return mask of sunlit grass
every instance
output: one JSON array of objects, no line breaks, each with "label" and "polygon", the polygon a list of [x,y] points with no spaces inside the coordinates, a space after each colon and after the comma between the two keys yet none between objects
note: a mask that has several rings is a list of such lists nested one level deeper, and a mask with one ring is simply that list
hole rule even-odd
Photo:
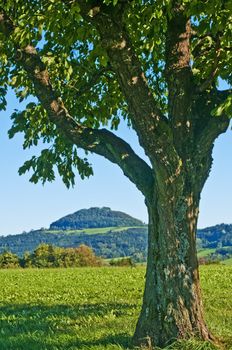
[{"label": "sunlit grass", "polygon": [[[0,350],[55,350],[59,349],[86,350],[124,350],[130,348],[130,342],[134,329],[141,305],[145,271],[145,267],[129,268],[99,268],[20,270],[0,270],[0,277],[1,288],[0,293]],[[206,317],[208,324],[213,333],[223,341],[226,349],[232,349],[232,300],[231,296],[232,274],[232,266],[201,266],[201,277]],[[177,342],[169,349],[176,350],[212,350],[214,346],[192,340],[187,342]]]},{"label": "sunlit grass", "polygon": [[232,265],[232,258],[230,258],[225,260],[221,263],[224,265]]},{"label": "sunlit grass", "polygon": [[64,234],[62,233],[69,234],[77,235],[80,234],[86,234],[90,235],[99,234],[104,234],[110,232],[118,232],[125,231],[129,229],[146,228],[145,224],[144,226],[124,226],[112,227],[94,228],[89,228],[78,230],[63,230],[65,231],[57,230],[45,230],[45,233],[58,234]]},{"label": "sunlit grass", "polygon": [[205,257],[211,254],[212,253],[214,253],[216,249],[214,248],[211,248],[207,249],[203,249],[199,251],[198,252],[197,254],[198,258]]}]

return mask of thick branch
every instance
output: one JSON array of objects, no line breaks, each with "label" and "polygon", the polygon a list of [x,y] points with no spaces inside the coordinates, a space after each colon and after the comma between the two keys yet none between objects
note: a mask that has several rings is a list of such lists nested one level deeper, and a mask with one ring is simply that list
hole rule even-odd
[{"label": "thick branch", "polygon": [[208,93],[204,92],[200,95],[198,97],[195,104],[198,111],[199,116],[202,116],[198,121],[196,129],[198,133],[197,141],[198,149],[201,150],[207,150],[211,148],[216,138],[227,130],[229,126],[230,120],[227,115],[222,115],[217,117],[211,115],[212,109],[224,102],[229,95],[231,90],[223,91],[217,91],[215,88]]},{"label": "thick branch", "polygon": [[[168,84],[169,96],[169,114],[174,128],[180,129],[180,123],[183,123],[188,117],[188,112],[190,107],[191,95],[193,88],[192,74],[190,64],[191,57],[190,48],[191,25],[190,20],[186,15],[184,11],[184,6],[179,2],[175,2],[173,9],[172,17],[167,19],[166,50],[166,75]],[[182,131],[186,133],[186,129]],[[178,135],[182,137],[184,135]]]},{"label": "thick branch", "polygon": [[93,6],[88,7],[88,13],[86,13],[86,2],[79,1],[81,12],[84,18],[92,23],[97,29],[100,35],[102,44],[108,55],[109,61],[113,71],[115,72],[118,82],[127,102],[130,113],[132,124],[138,135],[141,146],[142,145],[150,159],[154,159],[157,149],[162,150],[166,150],[166,154],[171,154],[171,142],[166,142],[172,138],[171,131],[167,120],[157,106],[155,101],[149,88],[139,60],[136,54],[125,26],[123,22],[123,13],[125,8],[125,4],[131,1],[119,1],[116,6],[108,6],[104,5],[103,1],[88,1],[88,4]]},{"label": "thick branch", "polygon": [[[55,124],[60,133],[76,145],[84,149],[98,154],[103,156],[112,162],[120,166],[124,173],[138,188],[146,197],[150,198],[150,189],[153,183],[153,177],[151,169],[146,162],[136,155],[130,146],[123,140],[115,135],[111,132],[104,129],[100,130],[87,128],[76,122],[74,118],[71,116],[56,92],[53,89],[49,79],[49,74],[44,63],[41,60],[35,48],[29,45],[21,50],[17,48],[17,61],[25,70],[33,83],[37,97],[45,109],[47,110],[50,121]],[[3,11],[0,15],[0,31],[6,35],[9,36],[13,30],[13,25]]]},{"label": "thick branch", "polygon": [[[152,171],[148,164],[138,156],[137,156],[128,143],[123,140],[115,135],[111,132],[105,129],[98,130],[86,128],[82,128],[82,132],[77,132],[76,134],[70,135],[73,139],[73,141],[77,146],[87,150],[98,154],[103,156],[112,162],[120,166],[123,172],[137,187],[144,195],[145,197],[149,199],[151,195],[151,190],[153,187],[153,178]],[[69,133],[72,134],[72,129]]]},{"label": "thick branch", "polygon": [[193,132],[194,126],[193,115],[191,112],[192,95],[194,90],[192,73],[190,63],[191,58],[190,47],[191,25],[190,20],[186,15],[183,3],[178,1],[173,1],[172,15],[167,14],[166,48],[166,65],[165,69],[166,73],[166,78],[168,85],[168,107],[169,117],[171,121],[174,138],[174,144],[180,157],[185,157],[188,152],[189,146],[193,141]]}]

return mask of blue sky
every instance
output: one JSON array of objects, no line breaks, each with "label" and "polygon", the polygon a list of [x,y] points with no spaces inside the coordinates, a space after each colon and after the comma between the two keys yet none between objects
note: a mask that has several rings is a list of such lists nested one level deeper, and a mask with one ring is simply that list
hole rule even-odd
[{"label": "blue sky", "polygon": [[[18,135],[12,140],[8,140],[7,131],[10,126],[10,115],[14,108],[20,108],[12,93],[8,96],[8,106],[7,111],[0,114],[0,160],[1,164],[0,183],[0,193],[1,197],[0,206],[0,235],[14,234],[42,227],[48,227],[51,222],[67,214],[74,212],[79,209],[94,206],[106,206],[129,213],[147,223],[147,214],[143,197],[133,184],[124,176],[119,168],[100,156],[90,156],[90,160],[93,165],[94,175],[90,179],[82,180],[77,176],[75,188],[67,190],[58,176],[54,183],[39,184],[35,185],[30,183],[28,175],[18,176],[18,169],[36,150],[22,150],[22,136]],[[216,142],[213,155],[214,161],[210,176],[203,190],[200,208],[199,227],[204,227],[224,222],[232,224],[232,188],[231,184],[232,164],[232,130],[225,133]],[[135,133],[122,124],[118,132],[120,136],[126,139],[139,154],[143,156],[143,152],[139,147]]]}]

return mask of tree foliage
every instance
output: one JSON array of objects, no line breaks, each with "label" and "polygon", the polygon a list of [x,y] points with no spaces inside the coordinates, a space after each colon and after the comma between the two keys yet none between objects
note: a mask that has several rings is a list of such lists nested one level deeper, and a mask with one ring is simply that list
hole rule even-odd
[{"label": "tree foliage", "polygon": [[91,248],[83,244],[78,247],[72,248],[63,248],[54,246],[54,245],[43,243],[36,247],[33,253],[27,252],[24,253],[23,257],[19,257],[15,254],[8,251],[3,252],[0,256],[0,268],[16,268],[20,267],[25,268],[44,268],[67,267],[74,267],[97,266],[101,266],[102,262],[101,258],[96,256]]},{"label": "tree foliage", "polygon": [[6,251],[1,254],[0,255],[0,268],[16,268],[20,266],[19,261],[19,259],[17,255],[7,251]]},{"label": "tree foliage", "polygon": [[[146,82],[157,106],[164,115],[168,115],[168,100],[167,69],[165,40],[168,18],[174,16],[173,2],[151,1],[105,1],[101,2],[87,1],[0,1],[5,18],[9,17],[6,25],[1,20],[1,108],[5,109],[7,103],[5,97],[8,86],[13,89],[21,102],[31,96],[36,97],[36,102],[29,102],[24,111],[15,111],[12,115],[13,124],[9,134],[11,138],[18,132],[24,132],[24,149],[36,145],[41,140],[46,146],[39,156],[34,156],[19,169],[20,174],[32,169],[31,182],[50,181],[55,179],[54,166],[56,166],[66,185],[74,184],[74,169],[77,168],[82,178],[92,175],[92,169],[86,157],[82,157],[77,147],[83,148],[87,151],[95,151],[113,160],[106,147],[105,152],[97,148],[95,143],[101,143],[101,135],[97,134],[89,140],[73,143],[55,122],[48,116],[51,112],[46,104],[49,96],[41,96],[37,89],[41,89],[32,77],[30,70],[36,69],[36,65],[48,75],[50,92],[59,105],[60,113],[65,112],[67,118],[71,118],[76,126],[88,131],[107,126],[112,129],[117,129],[119,122],[124,118],[136,128],[135,122],[131,118],[130,104],[121,89],[118,74],[115,70],[107,52],[107,40],[100,31],[96,17],[101,5],[105,13],[106,22],[110,14],[120,20],[119,11],[123,13],[123,23],[145,75]],[[212,86],[217,85],[219,77],[231,84],[231,54],[230,45],[231,23],[231,10],[229,2],[216,0],[203,2],[195,1],[184,1],[184,11],[191,19],[192,24],[191,39],[191,54],[193,78],[199,89],[212,91]],[[216,104],[212,102],[212,113],[217,116],[231,113],[231,96]],[[115,138],[109,147],[121,146],[121,141]],[[31,50],[33,45],[37,51]],[[120,162],[113,157],[115,162]]]}]

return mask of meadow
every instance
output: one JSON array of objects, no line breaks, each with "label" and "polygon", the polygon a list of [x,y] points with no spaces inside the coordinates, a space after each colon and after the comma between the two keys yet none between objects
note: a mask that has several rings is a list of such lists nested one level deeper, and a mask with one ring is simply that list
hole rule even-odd
[{"label": "meadow", "polygon": [[[130,342],[141,305],[141,301],[144,283],[145,266],[133,268],[111,268],[105,267],[101,268],[49,269],[30,269],[0,270],[0,350],[9,350],[120,350],[131,349]],[[224,343],[224,349],[232,349],[232,266],[210,265],[201,267],[200,271],[204,302],[204,308],[207,322],[211,330]],[[175,343],[171,349],[186,350],[209,350],[215,348],[211,344],[192,341]]]},{"label": "meadow", "polygon": [[146,227],[146,226],[116,226],[112,227],[94,228],[77,229],[73,230],[64,230],[66,231],[58,230],[54,230],[50,229],[48,230],[44,230],[45,233],[54,234],[58,234],[63,233],[71,235],[81,235],[86,234],[90,235],[99,234],[105,234],[109,232],[119,232],[124,231],[130,229],[134,229],[138,228],[140,229]]}]

